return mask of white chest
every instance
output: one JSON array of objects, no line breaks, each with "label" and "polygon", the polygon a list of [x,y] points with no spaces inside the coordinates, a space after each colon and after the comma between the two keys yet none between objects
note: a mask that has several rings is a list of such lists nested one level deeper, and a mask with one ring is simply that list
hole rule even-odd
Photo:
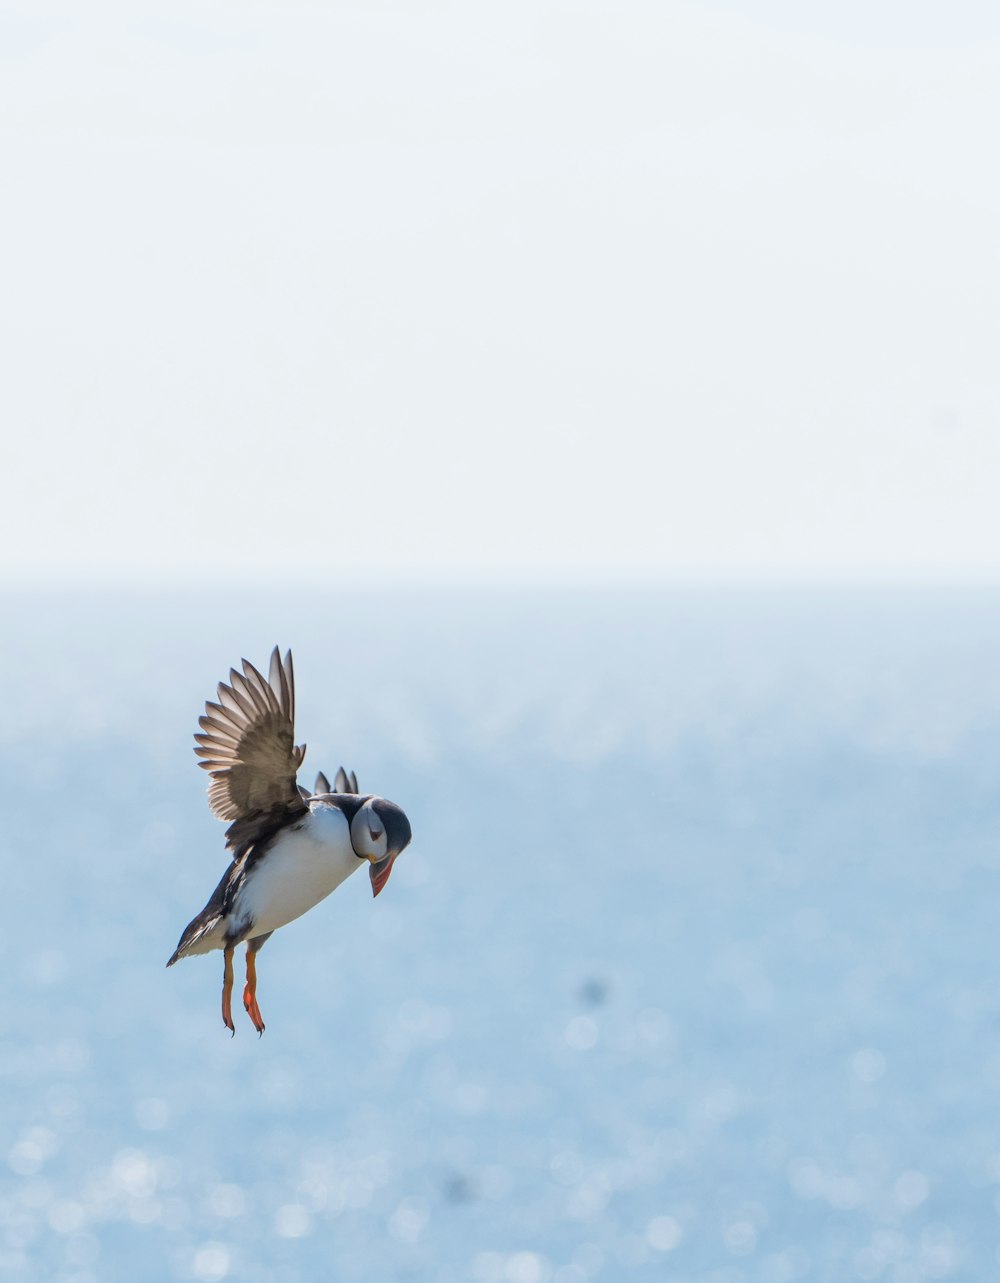
[{"label": "white chest", "polygon": [[300,828],[283,832],[253,870],[234,902],[232,917],[238,920],[248,917],[253,921],[254,935],[272,931],[299,917],[328,895],[364,862],[353,851],[348,823],[342,812],[335,807],[318,806],[311,810]]}]

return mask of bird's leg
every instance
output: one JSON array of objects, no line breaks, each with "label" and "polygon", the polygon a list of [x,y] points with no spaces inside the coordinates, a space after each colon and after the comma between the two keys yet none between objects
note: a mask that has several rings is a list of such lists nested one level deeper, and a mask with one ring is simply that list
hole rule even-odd
[{"label": "bird's leg", "polygon": [[256,998],[256,955],[257,949],[248,940],[246,952],[246,983],[243,997],[245,1009],[260,1036],[264,1031],[265,1027]]},{"label": "bird's leg", "polygon": [[222,1016],[225,1025],[233,1036],[235,1032],[231,1009],[231,999],[234,980],[233,961],[234,946],[227,946],[224,950],[224,980],[222,994]]}]

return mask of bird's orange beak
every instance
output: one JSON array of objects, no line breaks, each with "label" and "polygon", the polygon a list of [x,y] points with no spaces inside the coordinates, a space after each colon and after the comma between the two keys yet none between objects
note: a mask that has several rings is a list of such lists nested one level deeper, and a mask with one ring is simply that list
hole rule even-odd
[{"label": "bird's orange beak", "polygon": [[373,896],[377,897],[388,881],[394,861],[396,855],[390,855],[379,861],[370,863],[370,878],[373,892]]}]

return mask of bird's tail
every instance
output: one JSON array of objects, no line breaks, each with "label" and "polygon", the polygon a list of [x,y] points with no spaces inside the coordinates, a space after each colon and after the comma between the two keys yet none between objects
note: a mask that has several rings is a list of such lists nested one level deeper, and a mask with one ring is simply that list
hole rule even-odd
[{"label": "bird's tail", "polygon": [[166,964],[168,968],[183,957],[208,952],[215,948],[223,947],[222,916],[213,907],[206,907],[185,929],[175,950]]}]

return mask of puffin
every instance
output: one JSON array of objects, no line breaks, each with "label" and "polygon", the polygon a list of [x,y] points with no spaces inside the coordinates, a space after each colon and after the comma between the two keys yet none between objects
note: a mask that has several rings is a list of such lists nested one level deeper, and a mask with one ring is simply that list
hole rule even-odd
[{"label": "puffin", "polygon": [[167,967],[185,957],[223,950],[222,1020],[233,1036],[232,1002],[234,950],[246,942],[244,1007],[259,1036],[266,1029],[257,1000],[256,955],[273,933],[317,905],[362,865],[368,866],[373,896],[378,896],[388,881],[395,861],[411,840],[410,823],[400,806],[377,795],[360,793],[356,775],[339,768],[333,787],[321,771],[311,792],[296,781],[307,747],[294,744],[295,691],[292,655],[273,648],[267,678],[244,658],[241,672],[230,668],[229,681],[218,683],[218,700],[207,702],[195,737],[199,765],[211,775],[208,797],[212,814],[229,823],[225,839],[232,861],[206,905],[186,927]]}]

